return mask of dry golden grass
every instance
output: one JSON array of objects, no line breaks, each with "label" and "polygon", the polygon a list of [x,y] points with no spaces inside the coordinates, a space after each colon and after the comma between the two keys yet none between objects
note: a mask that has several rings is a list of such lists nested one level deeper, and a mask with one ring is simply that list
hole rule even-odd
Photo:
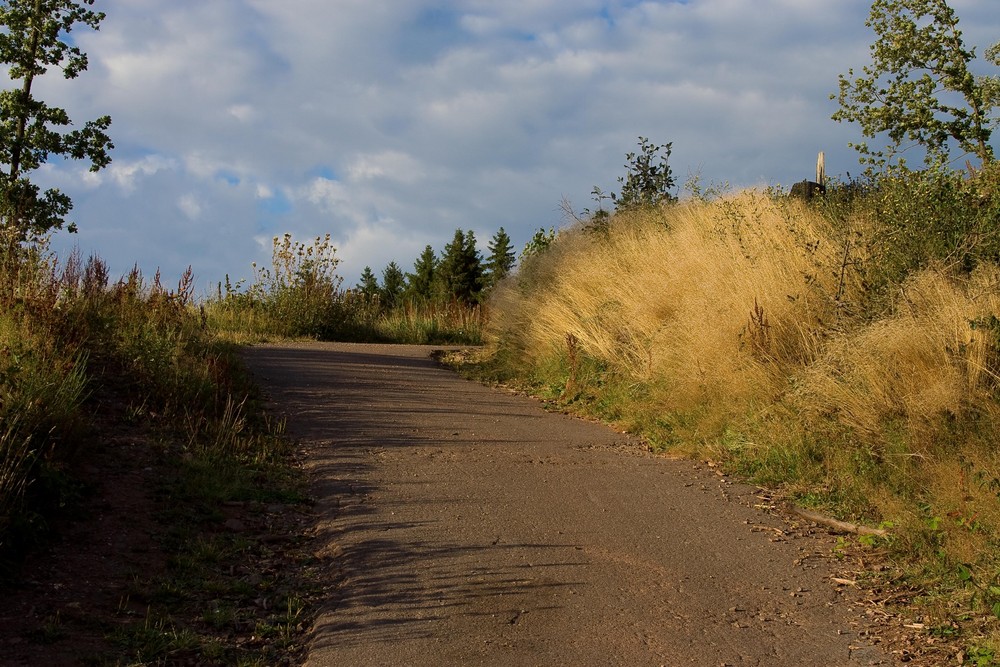
[{"label": "dry golden grass", "polygon": [[914,276],[901,290],[893,315],[832,339],[822,358],[805,370],[799,398],[804,411],[832,414],[845,426],[862,433],[878,435],[887,419],[905,419],[911,442],[925,455],[933,449],[935,426],[942,416],[958,416],[969,409],[992,414],[997,409],[991,393],[996,384],[996,332],[977,324],[1000,315],[1000,271],[995,267],[982,267],[965,280],[959,280],[940,270],[928,269]]},{"label": "dry golden grass", "polygon": [[649,432],[665,426],[684,441],[681,450],[712,456],[738,455],[760,459],[749,468],[789,468],[783,481],[793,485],[823,477],[829,490],[869,499],[856,511],[891,514],[893,503],[875,503],[874,487],[897,475],[889,486],[912,490],[926,482],[927,462],[949,449],[971,456],[975,435],[955,435],[955,424],[971,413],[991,424],[1000,416],[996,406],[998,328],[990,318],[1000,317],[1000,269],[985,266],[961,279],[942,269],[927,268],[903,284],[890,315],[876,319],[861,312],[863,293],[858,266],[869,260],[851,244],[866,223],[860,219],[835,227],[819,212],[796,202],[748,192],[714,202],[691,202],[659,211],[616,215],[606,235],[577,228],[564,231],[550,249],[530,260],[492,299],[491,341],[514,364],[551,387],[567,381],[582,358],[598,366],[605,386],[590,391],[600,402],[635,396],[634,403],[611,412],[641,415]]},{"label": "dry golden grass", "polygon": [[789,371],[816,358],[825,326],[837,323],[839,314],[856,290],[856,285],[840,282],[841,248],[830,237],[823,218],[791,203],[780,203],[753,192],[711,204],[699,202],[681,205],[661,215],[649,213],[617,217],[607,238],[571,229],[516,282],[509,283],[494,301],[499,339],[524,351],[533,363],[564,348],[567,335],[575,336],[583,353],[635,381],[658,383],[662,410],[685,410],[711,399],[739,412],[749,405],[772,401],[785,390]]}]

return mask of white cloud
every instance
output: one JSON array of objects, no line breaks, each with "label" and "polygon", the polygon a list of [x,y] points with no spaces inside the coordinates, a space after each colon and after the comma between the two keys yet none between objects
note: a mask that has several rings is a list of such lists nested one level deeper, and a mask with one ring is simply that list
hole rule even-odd
[{"label": "white cloud", "polygon": [[233,104],[226,110],[231,116],[244,123],[248,123],[256,119],[258,116],[256,109],[250,104]]},{"label": "white cloud", "polygon": [[197,197],[192,194],[184,194],[178,201],[177,206],[190,220],[197,220],[201,218],[203,208]]},{"label": "white cloud", "polygon": [[[151,176],[162,170],[172,170],[177,168],[176,160],[159,155],[149,155],[137,160],[115,160],[106,171],[108,175],[126,194],[135,191],[137,177]],[[98,172],[94,175],[98,175],[102,172]]]},{"label": "white cloud", "polygon": [[352,180],[359,180],[382,179],[410,184],[420,181],[424,171],[423,167],[414,157],[399,151],[388,150],[373,154],[367,154],[359,155],[347,168],[348,174]]}]

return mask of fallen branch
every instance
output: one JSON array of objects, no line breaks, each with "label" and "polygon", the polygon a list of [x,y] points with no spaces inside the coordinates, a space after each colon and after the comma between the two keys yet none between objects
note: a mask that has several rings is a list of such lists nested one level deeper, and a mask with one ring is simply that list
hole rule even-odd
[{"label": "fallen branch", "polygon": [[801,508],[793,506],[791,510],[795,515],[818,524],[829,527],[837,531],[855,534],[865,535],[886,536],[888,531],[882,529],[874,528],[842,521],[829,517]]}]

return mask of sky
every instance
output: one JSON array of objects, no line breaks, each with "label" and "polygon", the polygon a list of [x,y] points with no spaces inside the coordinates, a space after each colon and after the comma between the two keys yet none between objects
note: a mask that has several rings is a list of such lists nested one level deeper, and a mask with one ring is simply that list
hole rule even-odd
[{"label": "sky", "polygon": [[[191,265],[200,294],[208,296],[227,275],[233,283],[253,277],[252,263],[269,264],[272,237],[288,233],[302,242],[330,233],[346,288],[353,285],[366,265],[379,274],[393,260],[406,272],[427,244],[439,252],[459,228],[474,231],[482,251],[501,226],[520,249],[536,230],[568,224],[560,203],[568,201],[576,211],[593,206],[591,189],[614,190],[639,137],[674,146],[669,162],[679,186],[695,178],[704,186],[728,183],[731,188],[785,186],[814,175],[817,153],[824,150],[828,175],[861,172],[850,142],[862,140],[858,127],[833,121],[838,75],[869,64],[868,0],[96,0],[94,8],[107,14],[99,32],[80,26],[70,36],[89,56],[89,70],[67,82],[54,70],[34,83],[38,97],[67,109],[77,125],[106,114],[112,116],[113,163],[96,174],[84,162],[53,160],[33,175],[42,187],[58,187],[72,197],[78,234],[58,232],[51,245],[61,256],[73,249],[103,258],[116,277],[136,266],[149,278],[158,270],[169,286]],[[967,44],[981,52],[1000,37],[1000,15],[995,0],[953,0]]]}]

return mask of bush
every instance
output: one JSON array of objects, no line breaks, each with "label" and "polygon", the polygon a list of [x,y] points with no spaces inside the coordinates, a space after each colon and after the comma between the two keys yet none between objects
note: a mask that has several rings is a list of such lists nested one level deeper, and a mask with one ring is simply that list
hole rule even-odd
[{"label": "bush", "polygon": [[865,259],[857,265],[866,289],[867,309],[880,314],[889,304],[893,291],[915,272],[933,265],[967,274],[981,264],[994,264],[1000,261],[1000,165],[994,163],[978,172],[965,173],[940,170],[914,171],[898,168],[878,179],[831,186],[823,206],[827,214],[841,226],[840,233],[852,238],[854,257]]},{"label": "bush", "polygon": [[6,555],[18,550],[45,526],[47,517],[73,489],[70,473],[78,458],[100,443],[90,441],[99,420],[140,422],[164,432],[166,442],[179,442],[197,456],[256,459],[273,444],[259,438],[254,429],[242,426],[254,412],[247,404],[251,384],[241,379],[234,351],[218,342],[191,301],[192,281],[190,269],[179,281],[176,291],[163,288],[158,274],[149,284],[136,269],[116,283],[110,283],[106,264],[94,257],[84,263],[76,252],[61,264],[41,247],[21,248],[0,259],[0,421],[0,547]]}]

